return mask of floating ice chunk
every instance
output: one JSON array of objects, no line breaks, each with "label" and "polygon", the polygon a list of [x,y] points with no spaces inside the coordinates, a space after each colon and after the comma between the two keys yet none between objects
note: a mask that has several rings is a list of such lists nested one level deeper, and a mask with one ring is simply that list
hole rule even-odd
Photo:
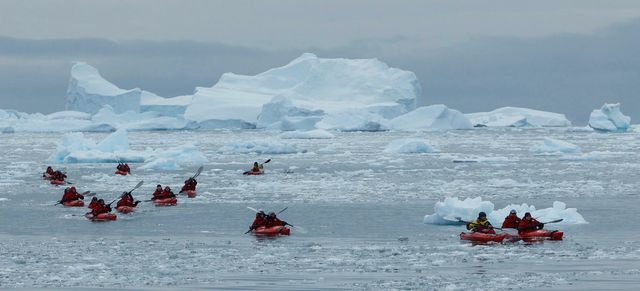
[{"label": "floating ice chunk", "polygon": [[581,152],[581,148],[574,144],[565,141],[549,138],[545,138],[542,142],[536,144],[530,147],[529,151],[536,154],[541,154],[566,153],[575,154]]},{"label": "floating ice chunk", "polygon": [[140,169],[175,170],[187,165],[201,165],[209,161],[204,154],[193,144],[185,144],[177,147],[164,150],[156,150],[150,153],[148,158],[145,161],[146,164],[140,167]]},{"label": "floating ice chunk", "polygon": [[66,109],[90,113],[95,113],[105,105],[110,105],[115,111],[119,113],[131,110],[135,112],[139,112],[141,90],[137,88],[130,90],[123,90],[103,78],[95,68],[83,62],[75,62],[71,70],[71,77],[68,85]]},{"label": "floating ice chunk", "polygon": [[445,105],[438,104],[440,105],[435,105],[420,107],[412,111],[391,120],[389,123],[390,128],[396,130],[418,131],[439,130],[462,129],[471,129],[472,127],[471,123],[465,115],[456,110],[447,108]]},{"label": "floating ice chunk", "polygon": [[483,112],[466,114],[474,126],[483,125],[481,126],[496,127],[520,127],[525,126],[548,127],[564,127],[571,126],[571,122],[562,114],[542,111],[525,108],[513,107],[504,107],[488,112]]},{"label": "floating ice chunk", "polygon": [[567,208],[565,203],[557,201],[553,203],[553,207],[537,210],[535,206],[526,204],[512,204],[498,210],[494,210],[494,204],[488,201],[483,201],[481,197],[469,198],[462,200],[456,197],[446,197],[443,202],[436,202],[434,207],[435,213],[425,216],[423,221],[427,224],[450,225],[462,224],[454,220],[457,216],[466,221],[472,221],[476,219],[479,212],[485,212],[490,222],[495,226],[499,226],[512,209],[516,210],[521,218],[525,212],[530,212],[532,216],[537,218],[542,222],[560,219],[564,220],[559,224],[583,224],[588,223],[581,214],[579,214],[576,208]]},{"label": "floating ice chunk", "polygon": [[303,131],[294,131],[286,132],[280,135],[280,138],[285,139],[330,139],[334,138],[334,135],[329,132],[325,130],[319,129],[315,129],[317,130]]},{"label": "floating ice chunk", "polygon": [[630,117],[623,115],[620,109],[620,103],[614,104],[604,104],[601,109],[593,110],[590,116],[589,122],[589,126],[596,130],[600,131],[617,132],[625,132],[630,126]]},{"label": "floating ice chunk", "polygon": [[297,153],[299,152],[295,145],[290,144],[276,141],[266,141],[263,140],[259,141],[253,141],[233,143],[222,147],[219,150],[219,152],[230,154],[236,153],[237,154],[257,153],[258,154],[286,154]]},{"label": "floating ice chunk", "polygon": [[389,143],[384,150],[384,152],[389,153],[409,154],[412,153],[430,153],[437,152],[437,150],[429,145],[428,145],[426,140],[422,139],[412,138],[408,138],[406,139],[402,139],[394,140]]}]

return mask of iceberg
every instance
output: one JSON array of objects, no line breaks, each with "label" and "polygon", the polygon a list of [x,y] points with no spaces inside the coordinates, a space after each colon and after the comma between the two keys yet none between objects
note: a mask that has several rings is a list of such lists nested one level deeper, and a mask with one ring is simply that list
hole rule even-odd
[{"label": "iceberg", "polygon": [[351,110],[344,110],[340,112],[329,114],[322,118],[316,125],[317,128],[327,130],[331,130],[348,132],[355,131],[383,131],[388,130],[388,120],[378,115],[364,110],[355,109]]},{"label": "iceberg", "polygon": [[265,128],[283,130],[309,130],[315,128],[315,124],[320,120],[325,113],[321,110],[311,110],[295,106],[294,105],[291,99],[281,96],[277,96],[263,106],[257,120],[257,128]]},{"label": "iceberg", "polygon": [[303,131],[292,131],[286,132],[280,135],[281,140],[282,139],[330,139],[334,138],[334,135],[329,132],[325,130],[319,129],[315,129],[317,130]]},{"label": "iceberg", "polygon": [[571,122],[562,114],[542,111],[525,108],[513,107],[504,107],[488,112],[484,112],[465,114],[471,121],[474,126],[503,127],[521,127],[525,126],[542,127],[566,127],[571,126]]},{"label": "iceberg", "polygon": [[192,97],[191,95],[187,95],[168,98],[162,97],[150,92],[143,90],[141,94],[140,107],[140,112],[146,112],[151,111],[156,112],[164,116],[179,117],[183,116],[187,106],[191,103]]},{"label": "iceberg", "polygon": [[472,127],[471,123],[465,115],[456,110],[447,108],[445,105],[439,104],[438,105],[424,106],[397,117],[389,121],[389,127],[394,130],[407,131],[419,131],[440,130],[463,129],[471,129]]},{"label": "iceberg", "polygon": [[[414,73],[393,68],[375,59],[325,59],[306,53],[284,66],[266,71],[254,76],[246,76],[229,73],[222,75],[219,81],[211,88],[197,88],[191,103],[185,111],[185,118],[197,122],[233,120],[256,124],[259,120],[259,127],[265,127],[291,115],[289,109],[297,110],[302,107],[309,112],[294,112],[293,116],[322,112],[333,113],[346,109],[361,108],[377,104],[398,104],[413,109],[421,94],[421,88]],[[281,108],[284,112],[276,110],[275,115],[271,115],[273,108],[267,108],[263,113],[263,105],[272,101],[279,102],[275,97],[286,98],[292,101],[296,108],[292,108],[289,104],[276,104],[275,109]]]},{"label": "iceberg", "polygon": [[481,197],[469,198],[462,200],[456,197],[448,197],[441,201],[437,202],[434,206],[435,213],[425,216],[423,220],[424,224],[449,225],[458,225],[462,223],[455,221],[455,217],[459,217],[463,220],[468,221],[472,221],[476,219],[479,212],[485,212],[489,221],[495,226],[499,226],[509,213],[511,209],[515,209],[520,217],[526,212],[530,212],[532,216],[537,218],[542,222],[560,219],[564,220],[558,224],[584,224],[588,223],[576,208],[566,208],[566,204],[559,201],[555,201],[552,207],[537,210],[535,206],[526,204],[510,204],[503,208],[495,210],[494,204],[489,201],[483,201]]},{"label": "iceberg", "polygon": [[407,154],[416,153],[430,153],[437,152],[437,150],[429,145],[428,145],[426,140],[422,139],[414,138],[409,138],[405,139],[400,139],[391,141],[384,150],[384,152],[389,153]]},{"label": "iceberg", "polygon": [[581,148],[574,144],[564,141],[545,137],[543,141],[530,147],[529,151],[536,154],[556,154],[554,153],[576,154],[581,152]]},{"label": "iceberg", "polygon": [[115,112],[121,113],[127,111],[131,111],[138,112],[140,108],[141,90],[137,88],[130,90],[123,90],[103,78],[95,68],[83,62],[77,62],[72,66],[71,73],[71,77],[68,85],[66,109],[94,114],[98,112],[104,105],[108,105],[112,107]]},{"label": "iceberg", "polygon": [[290,144],[277,141],[249,141],[245,142],[241,142],[233,143],[221,147],[218,151],[225,154],[246,154],[250,153],[263,154],[290,154],[299,152],[295,145]]},{"label": "iceberg", "polygon": [[623,114],[620,110],[620,103],[614,104],[604,104],[601,109],[597,109],[592,111],[590,115],[589,124],[590,127],[596,130],[606,132],[626,132],[630,126],[630,117]]},{"label": "iceberg", "polygon": [[156,150],[149,153],[144,165],[138,168],[144,170],[148,169],[163,170],[176,170],[181,169],[181,166],[192,165],[201,165],[208,162],[208,160],[204,154],[193,144],[186,144],[164,150]]},{"label": "iceberg", "polygon": [[141,113],[130,111],[118,114],[115,110],[108,105],[106,105],[90,118],[94,125],[108,126],[119,129],[125,129],[131,131],[171,130],[197,129],[197,125],[193,122],[187,121],[180,117],[161,116],[159,112],[143,112]]}]

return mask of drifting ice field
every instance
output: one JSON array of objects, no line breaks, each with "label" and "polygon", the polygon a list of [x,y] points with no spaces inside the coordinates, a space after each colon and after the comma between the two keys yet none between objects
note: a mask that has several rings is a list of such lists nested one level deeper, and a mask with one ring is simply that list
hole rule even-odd
[{"label": "drifting ice field", "polygon": [[[0,140],[1,159],[0,228],[0,287],[50,287],[63,288],[84,287],[173,289],[177,286],[193,288],[296,290],[307,289],[553,289],[630,289],[640,282],[640,243],[635,221],[640,210],[638,200],[640,157],[637,152],[640,142],[637,133],[601,134],[574,128],[544,129],[517,129],[509,128],[420,133],[385,132],[371,133],[322,133],[323,138],[299,139],[310,135],[260,131],[129,132],[130,150],[161,149],[194,143],[209,161],[198,179],[198,197],[191,199],[181,197],[177,207],[157,208],[144,202],[133,215],[119,215],[116,222],[92,223],[80,216],[87,210],[52,206],[61,196],[63,187],[54,187],[39,178],[63,134],[5,133]],[[565,241],[535,244],[473,245],[459,241],[458,235],[464,227],[423,224],[424,215],[434,213],[434,204],[446,197],[470,198],[481,197],[499,209],[508,205],[526,203],[542,210],[560,201],[579,212],[589,224],[559,224],[546,227],[565,230]],[[55,164],[53,168],[65,168],[80,193],[90,189],[109,202],[141,180],[146,184],[132,194],[141,201],[149,198],[156,184],[169,185],[177,192],[185,178],[193,174],[197,166],[171,170],[140,169],[146,164],[131,163],[133,176],[114,176],[115,164],[80,163],[76,164]],[[265,240],[244,234],[254,215],[246,206],[274,210],[290,207],[280,217],[301,229],[293,228],[291,236]],[[242,176],[252,162],[270,159],[265,176]],[[565,143],[548,143],[544,151],[537,150],[546,138],[568,142],[580,148],[567,153]],[[98,142],[107,134],[84,134]]]}]

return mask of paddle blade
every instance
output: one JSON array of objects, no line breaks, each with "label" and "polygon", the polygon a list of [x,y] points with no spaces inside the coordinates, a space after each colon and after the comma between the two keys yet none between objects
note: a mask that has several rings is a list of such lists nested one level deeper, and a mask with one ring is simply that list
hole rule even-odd
[{"label": "paddle blade", "polygon": [[258,210],[252,207],[247,206],[247,208],[257,213],[260,212]]},{"label": "paddle blade", "polygon": [[300,226],[295,226],[289,225],[296,229],[296,231],[297,231],[303,234],[307,234],[309,232],[306,229]]},{"label": "paddle blade", "polygon": [[269,163],[271,160],[272,159],[267,159],[269,160],[266,160],[263,164]]},{"label": "paddle blade", "polygon": [[143,185],[144,181],[140,181],[132,190],[127,193],[130,193],[137,189]]},{"label": "paddle blade", "polygon": [[558,219],[556,220],[550,221],[543,224],[555,223],[563,221],[563,219]]},{"label": "paddle blade", "polygon": [[285,209],[280,210],[277,214],[280,214],[289,208],[287,207],[283,208]]},{"label": "paddle blade", "polygon": [[194,179],[200,175],[203,170],[204,167],[202,166],[200,166],[197,171],[196,174],[191,178],[195,178]]}]

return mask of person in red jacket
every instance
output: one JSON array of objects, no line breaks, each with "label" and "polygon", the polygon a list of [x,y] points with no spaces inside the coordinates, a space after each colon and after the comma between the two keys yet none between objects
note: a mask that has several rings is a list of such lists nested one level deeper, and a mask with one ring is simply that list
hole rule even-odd
[{"label": "person in red jacket", "polygon": [[541,229],[544,227],[544,224],[539,222],[534,218],[533,218],[529,212],[527,212],[519,223],[517,228],[519,232]]},{"label": "person in red jacket", "polygon": [[192,177],[191,177],[184,182],[184,185],[181,190],[180,193],[187,191],[195,191],[196,189],[197,181]]},{"label": "person in red jacket", "polygon": [[[169,186],[166,186],[160,193],[157,188],[155,193],[154,191],[154,197],[151,199],[153,200],[162,199],[171,198],[175,197],[175,195],[171,190]],[[160,188],[161,189],[160,185],[158,185]],[[159,194],[155,194],[159,192]]]},{"label": "person in red jacket", "polygon": [[256,214],[256,216],[251,226],[250,225],[250,230],[253,230],[257,228],[265,225],[265,223],[267,216],[264,211],[260,210]]},{"label": "person in red jacket", "polygon": [[131,170],[128,164],[126,163],[124,163],[123,166],[123,171],[124,171],[130,174],[131,172]]},{"label": "person in red jacket", "polygon": [[88,206],[89,209],[93,210],[95,208],[99,205],[98,202],[98,198],[94,196]]},{"label": "person in red jacket", "polygon": [[67,176],[63,173],[60,171],[55,171],[52,176],[52,180],[60,181],[64,181]]},{"label": "person in red jacket", "polygon": [[61,203],[69,202],[79,200],[83,200],[84,198],[84,196],[78,193],[77,192],[74,186],[70,188],[66,188],[64,191],[64,193],[60,202]]},{"label": "person in red jacket", "polygon": [[275,226],[283,226],[287,225],[287,223],[277,218],[276,214],[273,212],[271,212],[266,218],[264,224],[267,228]]},{"label": "person in red jacket", "polygon": [[521,220],[517,215],[517,214],[516,210],[512,209],[507,217],[505,217],[505,220],[504,220],[501,228],[511,228],[515,229],[518,228],[518,224],[519,224]]},{"label": "person in red jacket", "polygon": [[121,196],[121,197],[117,203],[116,208],[119,207],[123,206],[136,207],[139,202],[140,204],[140,201],[135,201],[134,203],[134,199],[131,194],[132,193],[127,192],[123,192],[123,193]]},{"label": "person in red jacket", "polygon": [[108,213],[112,211],[111,207],[108,205],[106,205],[103,199],[99,199],[98,201],[98,205],[94,208],[92,209],[91,213],[94,217],[100,214],[104,213]]},{"label": "person in red jacket", "polygon": [[49,179],[51,179],[52,178],[55,171],[53,170],[51,166],[48,166],[45,173],[43,173],[43,177]]}]

